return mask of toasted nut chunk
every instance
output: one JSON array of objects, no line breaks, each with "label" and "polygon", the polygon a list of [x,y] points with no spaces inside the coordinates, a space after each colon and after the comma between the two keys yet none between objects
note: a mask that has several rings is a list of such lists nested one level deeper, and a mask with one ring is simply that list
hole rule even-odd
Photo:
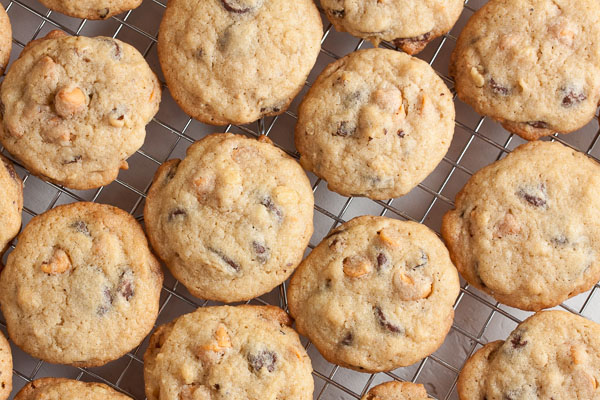
[{"label": "toasted nut chunk", "polygon": [[55,106],[57,114],[66,119],[71,118],[75,115],[85,110],[86,106],[86,97],[82,90],[72,84],[59,90],[55,97]]},{"label": "toasted nut chunk", "polygon": [[125,123],[125,120],[124,115],[120,115],[112,114],[109,117],[109,124],[114,127],[119,128],[123,127]]},{"label": "toasted nut chunk", "polygon": [[574,364],[576,365],[580,365],[584,363],[585,363],[588,358],[588,356],[583,345],[581,344],[575,344],[571,346],[571,356]]},{"label": "toasted nut chunk", "polygon": [[372,264],[368,260],[363,257],[359,256],[351,256],[353,257],[348,257],[343,260],[343,268],[344,274],[350,277],[355,278],[363,276],[371,272],[373,268]]},{"label": "toasted nut chunk", "polygon": [[472,67],[470,70],[470,74],[476,86],[480,88],[484,86],[485,82],[484,76],[480,73],[476,67]]},{"label": "toasted nut chunk", "polygon": [[210,400],[211,398],[210,390],[206,386],[197,384],[190,384],[184,386],[181,390],[179,397],[180,400]]},{"label": "toasted nut chunk", "polygon": [[61,274],[70,270],[72,266],[70,259],[66,252],[61,249],[56,249],[54,252],[50,261],[44,262],[42,263],[41,268],[43,272],[48,274],[55,275]]},{"label": "toasted nut chunk", "polygon": [[373,92],[373,100],[378,107],[385,111],[389,113],[396,113],[402,106],[402,93],[396,88],[389,88],[387,89],[378,89]]},{"label": "toasted nut chunk", "polygon": [[521,227],[519,221],[515,218],[513,214],[507,213],[502,220],[498,223],[497,228],[495,234],[496,237],[501,238],[508,235],[515,235],[521,232]]},{"label": "toasted nut chunk", "polygon": [[379,237],[379,238],[384,245],[391,247],[397,247],[399,246],[401,242],[398,234],[395,230],[388,228],[383,228],[383,229],[377,232]]},{"label": "toasted nut chunk", "polygon": [[425,276],[415,279],[409,276],[404,271],[398,270],[394,273],[393,282],[400,299],[407,301],[412,301],[427,298],[430,294],[432,290],[432,282],[430,278]]}]

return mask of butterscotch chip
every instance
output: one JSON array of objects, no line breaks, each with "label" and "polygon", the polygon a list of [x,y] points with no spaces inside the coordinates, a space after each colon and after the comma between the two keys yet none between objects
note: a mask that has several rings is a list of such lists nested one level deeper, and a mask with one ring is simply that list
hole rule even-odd
[{"label": "butterscotch chip", "polygon": [[[326,359],[333,363],[363,372],[387,371],[412,364],[432,353],[441,345],[451,325],[454,313],[453,304],[459,293],[458,275],[441,240],[424,225],[381,217],[363,216],[351,220],[337,227],[305,259],[292,277],[288,290],[288,305],[299,332],[308,337]],[[395,238],[396,246],[388,246],[380,240],[382,231]]]},{"label": "butterscotch chip", "polygon": [[9,334],[14,343],[33,356],[49,362],[79,366],[100,366],[120,357],[139,344],[152,328],[157,316],[163,277],[158,262],[149,249],[144,232],[131,215],[115,207],[93,203],[74,203],[52,209],[32,219],[20,235],[15,249],[9,254],[6,265],[0,276],[0,302]]}]

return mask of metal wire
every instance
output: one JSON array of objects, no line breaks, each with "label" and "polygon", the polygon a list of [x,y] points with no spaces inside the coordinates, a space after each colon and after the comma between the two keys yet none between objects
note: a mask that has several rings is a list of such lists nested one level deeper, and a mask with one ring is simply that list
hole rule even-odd
[{"label": "metal wire", "polygon": [[[523,140],[503,130],[491,120],[477,115],[454,97],[457,108],[456,132],[450,151],[432,175],[405,197],[384,202],[359,198],[345,198],[328,191],[324,182],[309,174],[315,195],[315,232],[309,247],[313,248],[331,229],[354,216],[367,213],[421,222],[438,232],[442,214],[453,206],[454,195],[475,170],[504,156]],[[299,158],[291,139],[297,115],[294,107],[277,117],[264,119],[246,126],[209,127],[191,119],[175,106],[163,81],[164,92],[161,110],[149,125],[146,143],[129,161],[131,168],[110,185],[90,191],[75,191],[42,181],[15,162],[25,184],[24,225],[33,217],[59,204],[77,201],[96,201],[116,205],[130,212],[143,223],[143,204],[154,172],[163,161],[181,156],[190,144],[213,131],[237,132],[252,136],[267,135],[281,148],[293,157]],[[530,314],[504,306],[461,281],[461,292],[455,306],[456,319],[443,346],[435,353],[415,365],[380,374],[365,374],[352,371],[327,363],[309,341],[303,339],[313,362],[315,385],[314,399],[358,399],[374,384],[393,379],[423,383],[432,397],[442,400],[457,399],[456,379],[467,358],[480,346],[490,340],[502,339],[521,321]],[[51,29],[61,29],[70,34],[101,35],[116,37],[132,44],[141,51],[155,71],[160,74],[156,53],[158,26],[167,0],[146,0],[140,8],[101,22],[73,19],[45,9],[35,0],[1,0],[12,21],[14,36],[13,60],[27,42],[42,36]],[[14,367],[14,395],[26,382],[45,376],[60,376],[87,381],[100,381],[136,399],[144,399],[143,370],[143,353],[147,345],[147,338],[141,345],[120,359],[100,368],[80,368],[52,365],[28,356],[13,345]],[[464,12],[454,30],[431,43],[419,57],[428,62],[452,89],[453,82],[446,72],[450,52],[455,44],[457,35],[467,18],[486,1],[480,0],[466,0]],[[157,326],[209,303],[192,297],[165,269],[166,274]],[[307,87],[325,65],[353,50],[369,47],[369,43],[335,31],[329,23],[323,35],[321,54]],[[567,136],[554,135],[551,139],[581,151],[598,161],[600,132],[595,121],[578,132]],[[598,320],[600,315],[594,315],[598,298],[596,285],[593,289],[566,302],[560,308]],[[275,304],[287,310],[286,283],[274,291],[250,302],[256,304]],[[6,334],[4,319],[0,314],[0,329]],[[382,43],[381,47],[394,48],[388,43]]]}]

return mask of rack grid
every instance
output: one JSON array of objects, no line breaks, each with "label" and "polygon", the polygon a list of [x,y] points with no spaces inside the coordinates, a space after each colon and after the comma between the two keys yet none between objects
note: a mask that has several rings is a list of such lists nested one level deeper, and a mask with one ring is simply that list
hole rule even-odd
[{"label": "rack grid", "polygon": [[[321,12],[325,30],[322,40],[322,50],[303,90],[284,114],[263,119],[245,126],[210,127],[192,119],[179,109],[168,92],[159,66],[156,49],[158,29],[167,0],[145,0],[139,8],[103,21],[91,21],[72,18],[48,10],[35,0],[0,0],[10,16],[13,29],[12,62],[27,42],[43,36],[52,29],[61,29],[70,34],[92,36],[102,35],[114,37],[132,44],[142,53],[161,81],[164,91],[160,111],[148,126],[146,142],[129,160],[130,169],[120,173],[116,181],[102,188],[85,191],[75,191],[42,181],[15,162],[16,167],[25,184],[23,226],[33,217],[57,205],[78,201],[92,201],[112,204],[128,211],[142,224],[144,200],[155,171],[161,163],[171,158],[182,158],[190,144],[212,132],[226,131],[252,136],[267,135],[281,148],[293,157],[299,158],[292,141],[299,101],[321,70],[329,63],[354,50],[371,47],[370,43],[336,31]],[[362,214],[379,215],[424,223],[439,234],[442,214],[453,207],[453,197],[475,171],[502,157],[524,141],[509,133],[491,119],[480,116],[454,96],[457,113],[455,135],[448,153],[436,170],[420,185],[404,197],[385,201],[343,197],[327,190],[326,183],[309,173],[315,197],[315,230],[307,252],[338,224]],[[359,399],[372,385],[393,379],[423,383],[431,397],[441,400],[457,399],[456,379],[467,358],[488,341],[505,338],[516,325],[530,314],[501,304],[461,280],[461,291],[455,306],[455,321],[442,347],[432,355],[411,366],[384,373],[370,374],[356,372],[328,363],[308,340],[302,339],[313,362],[315,386],[314,400]],[[144,399],[143,372],[143,354],[149,341],[147,337],[141,345],[120,359],[98,368],[79,368],[49,364],[26,354],[11,343],[14,360],[12,397],[28,381],[48,376],[59,376],[86,381],[100,381],[136,399]],[[452,90],[454,84],[446,69],[459,32],[467,20],[487,0],[466,0],[464,10],[457,24],[450,33],[433,41],[418,57],[429,63]],[[216,304],[195,298],[164,269],[165,275],[157,326],[202,306]],[[600,151],[598,123],[596,118],[578,132],[549,138],[581,151],[598,161]],[[597,284],[593,289],[574,297],[558,307],[600,322],[600,293]],[[287,310],[286,283],[249,304],[275,304]],[[0,330],[6,335],[5,321],[0,313]],[[390,44],[383,42],[380,46],[393,49]],[[3,148],[4,154],[15,161]]]}]

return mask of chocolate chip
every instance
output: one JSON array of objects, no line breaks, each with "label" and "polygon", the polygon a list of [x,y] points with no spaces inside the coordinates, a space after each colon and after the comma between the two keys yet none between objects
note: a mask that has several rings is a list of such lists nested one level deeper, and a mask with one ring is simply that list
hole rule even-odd
[{"label": "chocolate chip", "polygon": [[526,344],[527,346],[528,341],[526,340],[523,341],[522,338],[521,334],[515,334],[513,338],[511,340],[512,347],[515,349],[518,349],[524,347]]},{"label": "chocolate chip", "polygon": [[542,121],[528,121],[530,122],[526,122],[526,124],[535,128],[540,129],[549,129],[549,125],[546,122]]},{"label": "chocolate chip", "polygon": [[334,238],[329,245],[329,248],[332,248],[336,246],[339,242],[339,238]]},{"label": "chocolate chip", "polygon": [[330,10],[331,15],[335,18],[344,18],[345,16],[345,9],[337,10],[332,10],[334,9]]},{"label": "chocolate chip", "polygon": [[568,243],[570,243],[569,242],[568,238],[563,235],[560,235],[551,239],[551,242],[556,245],[564,245]]},{"label": "chocolate chip", "polygon": [[384,266],[387,264],[388,260],[385,254],[383,253],[379,253],[377,256],[377,269],[379,270]]},{"label": "chocolate chip", "polygon": [[248,354],[247,358],[250,366],[255,372],[259,372],[262,368],[266,368],[267,371],[271,373],[275,370],[277,361],[277,355],[275,352],[263,350],[258,352],[255,354]]},{"label": "chocolate chip", "polygon": [[258,261],[263,264],[267,262],[270,256],[270,253],[269,248],[262,244],[256,241],[253,241],[252,245],[253,245],[254,252],[256,253]]},{"label": "chocolate chip", "polygon": [[231,267],[231,268],[237,272],[239,272],[241,268],[240,265],[224,254],[220,251],[210,248],[209,249],[210,251],[214,253],[226,264]]},{"label": "chocolate chip", "polygon": [[397,136],[401,138],[404,138],[406,135],[404,131],[402,130],[398,130],[397,132]]},{"label": "chocolate chip", "polygon": [[489,82],[489,85],[493,93],[498,94],[496,95],[506,96],[510,93],[510,89],[509,88],[499,84],[498,84],[492,77]]},{"label": "chocolate chip", "polygon": [[283,213],[281,209],[275,204],[270,196],[266,196],[261,200],[260,204],[266,207],[268,211],[274,215],[277,219],[280,223],[283,219]]},{"label": "chocolate chip", "polygon": [[109,8],[104,8],[100,10],[99,10],[98,14],[101,19],[102,19],[106,18],[109,14],[110,12]]},{"label": "chocolate chip", "polygon": [[335,136],[339,136],[344,137],[354,134],[356,130],[356,128],[351,122],[347,121],[342,121],[339,125],[336,131],[333,135]]},{"label": "chocolate chip", "polygon": [[184,218],[187,216],[187,212],[184,209],[180,208],[176,208],[169,212],[168,217],[168,221],[170,222],[174,220],[175,218],[179,217]]},{"label": "chocolate chip", "polygon": [[385,315],[379,306],[373,306],[374,313],[378,323],[383,328],[388,330],[393,333],[403,334],[404,330],[400,327],[390,322]]},{"label": "chocolate chip", "polygon": [[103,295],[102,304],[98,307],[97,312],[98,316],[102,316],[108,312],[111,308],[114,299],[112,294],[109,288],[105,287],[103,291]]},{"label": "chocolate chip", "polygon": [[118,287],[117,292],[122,296],[128,301],[134,296],[135,292],[134,290],[133,273],[130,269],[122,273],[120,279]]},{"label": "chocolate chip", "polygon": [[80,155],[76,155],[78,156],[75,156],[69,160],[63,161],[63,165],[73,164],[78,162],[82,160],[82,156]]},{"label": "chocolate chip", "polygon": [[545,199],[541,197],[528,193],[523,189],[522,189],[517,192],[518,193],[516,194],[528,203],[535,207],[545,207],[547,203]]},{"label": "chocolate chip", "polygon": [[406,45],[418,43],[428,41],[431,36],[431,32],[427,32],[427,33],[414,37],[408,38],[398,38],[393,41],[393,42],[396,47],[400,47],[400,48]]},{"label": "chocolate chip", "polygon": [[86,223],[83,221],[79,220],[74,222],[69,226],[73,229],[80,233],[82,233],[86,235],[87,236],[91,236]]},{"label": "chocolate chip", "polygon": [[428,262],[429,259],[428,258],[427,254],[425,254],[421,249],[421,254],[419,259],[416,265],[412,267],[413,270],[425,266]]},{"label": "chocolate chip", "polygon": [[117,40],[114,39],[109,37],[98,37],[97,39],[111,46],[112,50],[112,58],[116,60],[121,60],[122,56],[122,50]]},{"label": "chocolate chip", "polygon": [[277,106],[274,106],[270,107],[261,107],[260,112],[263,114],[277,113],[281,111],[281,107]]},{"label": "chocolate chip", "polygon": [[564,96],[562,100],[561,105],[566,108],[576,105],[586,100],[587,96],[581,92],[576,92],[573,88],[568,89],[564,88],[566,89],[562,89]]},{"label": "chocolate chip", "polygon": [[348,332],[341,341],[340,343],[345,346],[349,346],[352,345],[354,338],[352,332]]},{"label": "chocolate chip", "polygon": [[239,0],[221,0],[221,2],[224,8],[228,11],[234,13],[241,14],[246,13],[252,10],[252,7],[244,7],[240,5],[239,4]]}]

